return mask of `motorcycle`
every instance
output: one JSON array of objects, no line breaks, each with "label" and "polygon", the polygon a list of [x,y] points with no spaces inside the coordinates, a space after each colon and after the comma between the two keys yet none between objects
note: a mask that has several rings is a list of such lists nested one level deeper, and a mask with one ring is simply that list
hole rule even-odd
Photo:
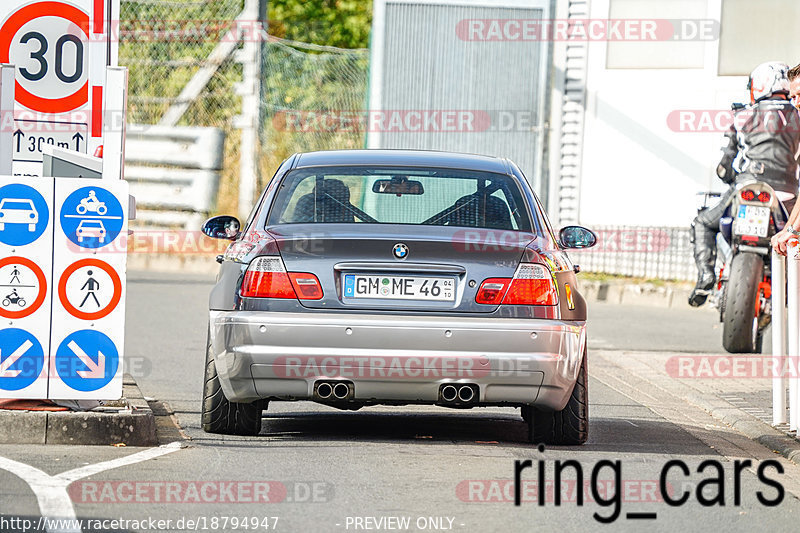
[{"label": "motorcycle", "polygon": [[14,293],[8,295],[3,299],[2,303],[3,307],[8,307],[13,304],[19,305],[17,306],[22,307],[26,306],[26,301],[21,297]]},{"label": "motorcycle", "polygon": [[[717,238],[717,265],[720,265],[716,283],[709,296],[709,302],[719,310],[720,321],[723,325],[723,346],[729,353],[760,353],[762,349],[763,333],[771,321],[771,248],[770,241],[773,235],[783,228],[788,219],[787,211],[771,186],[763,182],[753,180],[735,184],[735,194],[720,220]],[[720,197],[720,193],[699,193],[704,197],[697,211],[710,207],[709,202]]]}]

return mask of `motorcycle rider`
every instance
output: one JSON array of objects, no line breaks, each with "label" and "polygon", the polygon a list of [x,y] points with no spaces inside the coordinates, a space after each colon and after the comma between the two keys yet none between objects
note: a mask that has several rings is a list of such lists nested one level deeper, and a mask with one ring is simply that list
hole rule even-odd
[{"label": "motorcycle rider", "polygon": [[[785,227],[772,238],[772,245],[779,254],[786,255],[786,247],[788,242],[792,237],[797,238],[800,234],[797,227],[800,227],[800,202],[796,202]],[[795,107],[800,111],[800,63],[788,71],[788,77],[790,84],[790,99]]]},{"label": "motorcycle rider", "polygon": [[800,117],[788,98],[790,87],[787,75],[790,68],[783,62],[768,62],[757,66],[749,76],[750,106],[734,111],[734,120],[726,134],[727,145],[723,149],[723,156],[716,170],[718,178],[731,186],[716,206],[701,211],[691,225],[691,235],[694,246],[694,256],[698,269],[698,281],[689,298],[689,305],[696,307],[704,304],[715,282],[716,238],[720,220],[735,193],[735,183],[754,179],[768,183],[781,197],[788,209],[792,208],[798,190],[796,154],[800,145]]}]

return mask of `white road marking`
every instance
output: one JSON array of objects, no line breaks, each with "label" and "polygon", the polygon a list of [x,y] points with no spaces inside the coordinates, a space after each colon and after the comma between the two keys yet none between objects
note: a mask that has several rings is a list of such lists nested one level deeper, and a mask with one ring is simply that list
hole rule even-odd
[{"label": "white road marking", "polygon": [[142,462],[177,451],[181,448],[181,442],[175,442],[140,452],[128,456],[104,462],[81,467],[52,476],[32,466],[5,458],[0,456],[0,469],[5,470],[15,475],[27,483],[36,496],[42,517],[51,521],[61,521],[61,528],[51,522],[46,530],[50,533],[82,533],[77,525],[76,514],[67,490],[68,486],[75,481],[105,471]]}]

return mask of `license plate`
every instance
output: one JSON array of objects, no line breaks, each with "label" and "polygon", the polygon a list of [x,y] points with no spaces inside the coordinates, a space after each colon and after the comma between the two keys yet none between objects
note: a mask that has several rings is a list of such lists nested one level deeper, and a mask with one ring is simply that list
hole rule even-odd
[{"label": "license plate", "polygon": [[766,237],[768,231],[770,212],[769,208],[745,205],[740,205],[738,211],[733,230],[735,234],[742,235],[748,235],[762,237]]},{"label": "license plate", "polygon": [[347,273],[344,277],[344,298],[360,298],[439,301],[455,301],[455,284],[453,278],[400,276],[360,275]]}]

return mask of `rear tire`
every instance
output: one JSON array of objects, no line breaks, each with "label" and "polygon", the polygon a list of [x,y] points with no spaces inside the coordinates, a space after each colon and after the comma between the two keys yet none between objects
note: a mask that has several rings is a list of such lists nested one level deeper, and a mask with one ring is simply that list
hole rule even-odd
[{"label": "rear tire", "polygon": [[261,429],[262,402],[248,404],[231,402],[226,398],[220,384],[214,359],[211,354],[210,335],[207,344],[205,375],[201,413],[202,428],[205,432],[219,434],[251,436],[258,435]]},{"label": "rear tire", "polygon": [[588,403],[587,354],[583,353],[583,358],[576,382],[568,402],[564,409],[560,411],[543,411],[531,406],[522,407],[523,418],[528,424],[529,441],[534,444],[542,443],[553,445],[581,445],[587,441],[589,424]]},{"label": "rear tire", "polygon": [[758,347],[758,317],[755,312],[759,294],[759,285],[763,279],[763,259],[759,255],[751,253],[739,253],[732,259],[730,274],[726,289],[725,308],[723,323],[723,347],[730,353],[756,353]]}]

